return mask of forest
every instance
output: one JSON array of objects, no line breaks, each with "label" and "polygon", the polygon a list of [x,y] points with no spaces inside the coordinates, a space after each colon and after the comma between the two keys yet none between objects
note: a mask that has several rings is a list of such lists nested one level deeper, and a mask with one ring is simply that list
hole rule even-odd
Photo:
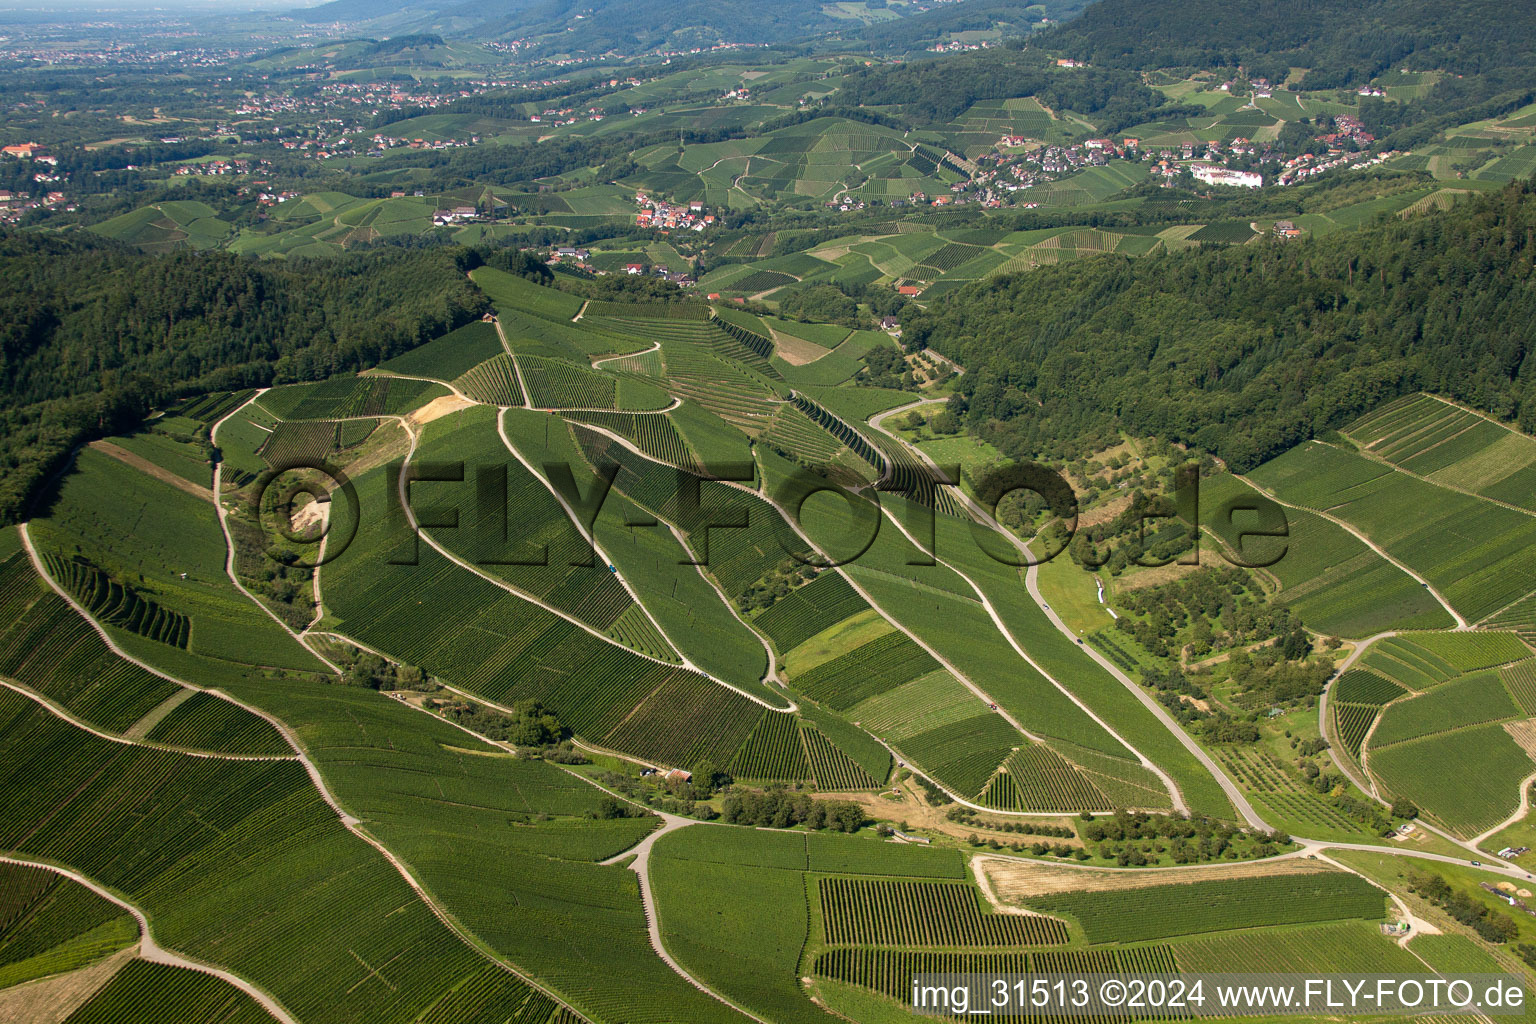
[{"label": "forest", "polygon": [[1529,183],[1516,183],[1448,211],[1382,223],[1347,236],[1131,258],[1109,257],[978,282],[946,296],[905,325],[904,344],[935,349],[969,367],[950,408],[980,435],[1013,457],[1078,455],[1124,431],[1202,448],[1243,472],[1299,443],[1338,427],[1387,399],[1420,389],[1446,394],[1532,431],[1536,424],[1536,298],[1529,286],[1536,247],[1536,194]]},{"label": "forest", "polygon": [[1467,75],[1482,75],[1496,68],[1530,67],[1535,57],[1536,7],[1491,0],[1290,0],[1282,5],[1255,0],[1189,0],[1176,4],[1148,4],[1138,0],[1101,0],[1068,25],[1043,32],[1030,41],[1032,47],[1063,53],[1099,66],[1137,70],[1152,68],[1238,68],[1282,82],[1294,67],[1308,69],[1303,88],[1350,87],[1405,63],[1417,70],[1441,69]]},{"label": "forest", "polygon": [[308,380],[364,369],[477,318],[490,304],[464,274],[481,260],[470,249],[386,250],[338,259],[263,263],[225,253],[152,255],[83,234],[64,237],[0,230],[0,483],[0,522],[14,521],[37,486],[79,442],[133,426],[157,405],[181,395]]},{"label": "forest", "polygon": [[839,99],[850,106],[894,106],[913,119],[925,123],[949,121],[978,101],[1031,95],[1051,109],[1070,109],[1090,116],[1104,133],[1113,134],[1123,127],[1156,119],[1180,117],[1200,113],[1204,109],[1167,105],[1163,95],[1143,84],[1139,75],[1123,69],[1082,69],[1069,74],[1057,68],[1040,53],[996,48],[943,60],[878,66],[848,76]]}]

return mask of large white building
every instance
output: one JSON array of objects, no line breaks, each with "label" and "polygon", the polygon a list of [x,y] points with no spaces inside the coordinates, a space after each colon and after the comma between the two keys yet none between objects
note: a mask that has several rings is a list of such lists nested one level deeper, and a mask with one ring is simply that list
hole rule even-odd
[{"label": "large white building", "polygon": [[1196,163],[1190,167],[1191,174],[1197,179],[1208,184],[1248,187],[1261,187],[1263,182],[1261,173],[1239,171],[1213,165]]}]

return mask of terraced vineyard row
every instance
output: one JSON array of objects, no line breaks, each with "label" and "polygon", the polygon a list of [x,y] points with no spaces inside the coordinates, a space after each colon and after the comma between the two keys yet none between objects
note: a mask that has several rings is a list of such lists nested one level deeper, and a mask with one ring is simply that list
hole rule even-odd
[{"label": "terraced vineyard row", "polygon": [[1522,713],[1527,716],[1536,716],[1536,657],[1506,667],[1500,670],[1500,676],[1505,686],[1520,708]]},{"label": "terraced vineyard row", "polygon": [[1054,751],[1042,745],[1026,743],[1003,764],[982,794],[981,803],[1007,811],[1054,811],[1073,812],[1109,810],[1114,803],[1071,764]]},{"label": "terraced vineyard row", "polygon": [[807,752],[813,779],[817,788],[822,791],[851,791],[877,788],[881,781],[874,778],[862,767],[815,728],[802,727],[801,736]]},{"label": "terraced vineyard row", "polygon": [[808,781],[812,776],[810,765],[800,734],[801,730],[795,717],[788,714],[767,714],[760,719],[749,737],[727,769],[733,777],[750,780],[785,780]]},{"label": "terraced vineyard row", "polygon": [[252,389],[231,392],[215,392],[189,399],[169,410],[169,415],[180,416],[210,424],[216,422],[246,402],[255,393]]},{"label": "terraced vineyard row", "polygon": [[529,399],[534,407],[545,409],[578,408],[612,409],[616,406],[617,384],[614,378],[559,360],[524,355],[519,362],[529,393]]},{"label": "terraced vineyard row", "polygon": [[777,407],[768,428],[760,435],[760,440],[772,444],[786,453],[797,462],[816,467],[827,467],[834,461],[842,450],[841,444],[793,405],[783,404]]},{"label": "terraced vineyard row", "polygon": [[453,385],[466,396],[475,401],[503,407],[523,406],[524,398],[511,355],[500,353],[477,365],[452,381]]},{"label": "terraced vineyard row", "polygon": [[1333,706],[1340,738],[1352,757],[1359,759],[1363,742],[1380,711],[1380,707],[1376,705],[1360,705],[1335,702]]},{"label": "terraced vineyard row", "polygon": [[940,668],[938,663],[904,633],[895,631],[883,635],[801,674],[792,680],[795,687],[819,702],[839,710],[845,710],[865,699]]},{"label": "terraced vineyard row", "polygon": [[[80,717],[110,731],[122,732],[179,690],[179,686],[117,657],[83,619],[61,597],[35,589],[35,602],[13,610],[17,616],[0,635],[0,672],[47,697]],[[27,574],[32,570],[21,556]]]},{"label": "terraced vineyard row", "polygon": [[977,890],[966,884],[863,879],[821,878],[818,885],[825,940],[830,945],[930,946],[1021,946],[1065,944],[1068,930],[1054,918],[983,912]]},{"label": "terraced vineyard row", "polygon": [[378,420],[352,420],[346,421],[303,420],[279,422],[257,452],[269,467],[315,466],[334,452],[347,450],[361,444],[377,426]]},{"label": "terraced vineyard row", "polygon": [[113,579],[97,567],[72,559],[65,559],[48,552],[43,558],[50,572],[95,618],[158,642],[185,650],[190,640],[191,622],[186,616],[166,608],[140,594],[130,586]]},{"label": "terraced vineyard row", "polygon": [[[159,940],[189,955],[215,961],[271,992],[300,1020],[329,1024],[366,1020],[376,1024],[411,1024],[447,992],[485,971],[487,961],[438,920],[399,874],[372,848],[349,833],[315,791],[303,767],[292,761],[252,762],[191,757],[102,741],[60,721],[21,697],[0,695],[0,725],[8,739],[7,756],[0,766],[0,846],[69,865],[140,904],[156,921]],[[500,986],[526,993],[523,982],[501,970]]]},{"label": "terraced vineyard row", "polygon": [[191,749],[255,755],[292,755],[292,749],[273,725],[227,700],[199,691],[177,706],[146,734],[146,740]]},{"label": "terraced vineyard row", "polygon": [[1015,748],[1028,742],[998,714],[985,710],[974,716],[926,731],[903,741],[900,748],[913,762],[961,795],[973,800],[980,795],[1000,764],[1008,758]]},{"label": "terraced vineyard row", "polygon": [[1404,695],[1407,691],[1394,682],[1379,674],[1368,670],[1352,669],[1341,676],[1333,685],[1332,695],[1335,700],[1346,703],[1379,706]]},{"label": "terraced vineyard row", "polygon": [[65,1024],[219,1024],[269,1024],[273,1019],[264,1008],[244,992],[219,978],[196,970],[135,959],[125,964],[98,993],[66,1019]]},{"label": "terraced vineyard row", "polygon": [[581,412],[567,414],[566,419],[603,428],[625,438],[646,454],[665,463],[694,471],[700,468],[691,450],[671,419],[667,415],[614,412]]},{"label": "terraced vineyard row", "polygon": [[768,386],[731,363],[689,343],[662,341],[662,350],[667,371],[666,384],[668,390],[689,399],[728,423],[754,435],[766,428],[778,403],[777,397]]},{"label": "terraced vineyard row", "polygon": [[125,910],[58,874],[41,868],[4,864],[0,866],[0,989],[38,978],[63,973],[82,967],[133,943],[140,937],[137,923]]},{"label": "terraced vineyard row", "polygon": [[[868,988],[909,1004],[913,975],[930,973],[989,974],[1057,973],[1072,974],[1103,973],[1175,973],[1179,968],[1168,945],[1119,950],[1067,950],[991,952],[931,952],[852,948],[832,949],[817,955],[813,970],[819,976]],[[1039,1024],[1056,1024],[1056,1020],[1103,1024],[1125,1019],[1120,1015],[1097,1017],[1073,1015],[1056,1018],[1042,1015],[1029,1018]]]},{"label": "terraced vineyard row", "polygon": [[753,624],[768,636],[779,652],[786,654],[818,633],[867,608],[867,604],[840,573],[824,570],[810,582],[793,590],[788,596],[781,598],[754,619]]},{"label": "terraced vineyard row", "polygon": [[380,376],[363,377],[339,377],[316,383],[288,385],[269,390],[260,396],[257,403],[283,420],[312,420],[379,416],[399,413],[413,407],[424,394],[434,388],[441,392],[441,387],[426,381]]}]

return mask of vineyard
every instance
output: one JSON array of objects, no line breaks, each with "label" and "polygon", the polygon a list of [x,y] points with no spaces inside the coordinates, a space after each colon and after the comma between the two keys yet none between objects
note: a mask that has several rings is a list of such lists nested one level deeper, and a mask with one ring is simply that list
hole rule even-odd
[{"label": "vineyard", "polygon": [[825,940],[830,945],[935,946],[945,947],[1058,945],[1067,942],[1067,931],[1060,921],[1045,917],[983,912],[978,892],[968,884],[862,879],[822,878],[818,885]]},{"label": "vineyard", "polygon": [[1355,874],[1329,871],[1164,885],[1127,890],[1070,892],[1029,898],[1028,903],[1044,911],[1071,914],[1082,926],[1090,942],[1129,942],[1232,929],[1360,918],[1375,920],[1384,916],[1385,893]]},{"label": "vineyard", "polygon": [[1333,686],[1332,695],[1334,699],[1345,703],[1380,706],[1405,694],[1405,690],[1396,683],[1375,672],[1353,669],[1344,673]]},{"label": "vineyard", "polygon": [[1386,708],[1371,741],[1372,752],[1391,744],[1458,728],[1512,718],[1519,713],[1496,672],[1482,672],[1455,679],[1427,693],[1397,702]]},{"label": "vineyard", "polygon": [[467,397],[474,401],[486,404],[507,407],[523,405],[524,399],[512,358],[504,353],[499,353],[473,367],[452,381],[453,385]]},{"label": "vineyard", "polygon": [[939,667],[937,662],[904,633],[894,630],[806,671],[792,680],[794,687],[815,700],[835,709],[845,710],[867,698],[894,688],[907,681],[935,670]]},{"label": "vineyard", "polygon": [[273,415],[285,420],[317,420],[402,414],[444,392],[441,386],[426,381],[376,376],[364,377],[339,377],[316,383],[287,385],[271,389],[257,398],[257,404]]},{"label": "vineyard", "polygon": [[37,978],[78,969],[132,944],[138,937],[138,923],[120,907],[50,870],[0,863],[0,990]]},{"label": "vineyard", "polygon": [[614,378],[563,361],[524,355],[519,362],[529,394],[528,399],[534,407],[543,409],[574,408],[612,409],[616,405],[617,383]]},{"label": "vineyard", "polygon": [[[17,681],[57,703],[79,717],[114,732],[122,732],[181,689],[177,685],[117,657],[83,619],[62,599],[50,592],[42,595],[0,636],[0,673]],[[28,575],[32,571],[24,556],[20,556]]]},{"label": "vineyard", "polygon": [[679,669],[644,699],[631,714],[601,741],[606,746],[635,753],[663,764],[691,766],[706,758],[718,764],[728,764],[749,733],[763,717],[777,714],[694,673]]},{"label": "vineyard", "polygon": [[816,728],[806,726],[800,729],[815,786],[822,791],[846,791],[878,788],[883,780],[874,779],[868,772],[833,743]]},{"label": "vineyard", "polygon": [[1297,772],[1291,770],[1270,752],[1265,749],[1222,746],[1213,751],[1223,769],[1245,789],[1253,800],[1278,820],[1297,823],[1293,826],[1307,834],[1331,832],[1353,839],[1371,836],[1370,832],[1325,801]]},{"label": "vineyard", "polygon": [[[1371,751],[1369,769],[1385,792],[1413,800],[1419,808],[1457,835],[1470,837],[1496,824],[1518,809],[1520,781],[1536,767],[1527,753],[1499,723],[1459,728]],[[1462,771],[1446,771],[1446,765],[1466,766]]]},{"label": "vineyard", "polygon": [[378,367],[383,371],[409,376],[431,377],[441,380],[452,380],[503,351],[495,325],[482,321],[475,321],[383,363]]},{"label": "vineyard", "polygon": [[184,649],[188,646],[191,628],[188,617],[163,607],[127,585],[112,578],[101,569],[76,559],[64,559],[50,553],[43,557],[48,571],[91,615],[99,620],[158,642]]},{"label": "vineyard", "polygon": [[167,409],[167,415],[184,417],[206,424],[215,423],[248,401],[255,392],[249,390],[230,392],[215,392],[188,399]]},{"label": "vineyard", "polygon": [[869,607],[840,573],[822,571],[811,581],[778,600],[753,620],[753,624],[769,637],[778,651],[786,654],[822,631]]},{"label": "vineyard", "polygon": [[[1309,441],[1252,470],[1252,478],[1283,500],[1328,513],[1366,534],[1385,551],[1425,578],[1468,620],[1477,621],[1528,595],[1527,581],[1536,573],[1536,516],[1397,471],[1357,452]],[[1473,544],[1447,545],[1440,540],[1446,536],[1488,538]]]},{"label": "vineyard", "polygon": [[1334,708],[1337,729],[1341,740],[1352,757],[1358,760],[1360,756],[1362,743],[1380,711],[1380,707],[1371,705],[1359,705],[1336,702]]},{"label": "vineyard", "polygon": [[977,715],[926,731],[904,741],[900,747],[910,760],[963,796],[973,798],[980,794],[998,768],[1016,748],[1027,742],[997,713],[983,712]]},{"label": "vineyard", "polygon": [[746,780],[810,780],[811,773],[805,747],[800,738],[801,730],[794,716],[786,714],[767,714],[762,717],[727,769],[733,777]]},{"label": "vineyard", "polygon": [[1526,716],[1536,716],[1536,659],[1528,659],[1501,669],[1500,674],[1505,686],[1520,708],[1522,714]]},{"label": "vineyard", "polygon": [[980,803],[1006,811],[1056,811],[1073,812],[1106,810],[1112,807],[1112,801],[1071,764],[1050,748],[1037,744],[1026,744],[1010,756],[982,793]]},{"label": "vineyard", "polygon": [[64,1024],[270,1024],[272,1018],[265,1009],[248,995],[219,978],[199,971],[133,958],[126,964],[83,1006],[67,1018]]},{"label": "vineyard", "polygon": [[[346,831],[313,789],[304,768],[292,761],[253,762],[191,757],[107,742],[66,725],[22,698],[0,696],[0,719],[9,743],[0,770],[0,846],[68,864],[136,902],[157,922],[157,937],[169,947],[217,961],[275,994],[298,1018],[319,1023],[366,1020],[383,1024],[410,1024],[443,994],[484,967],[484,959],[438,921],[399,874],[372,848]],[[503,974],[504,987],[525,988],[514,976]]]},{"label": "vineyard", "polygon": [[1387,404],[1345,428],[1346,435],[1383,459],[1435,482],[1536,511],[1536,499],[1531,498],[1536,482],[1536,440],[1509,429],[1478,414],[1423,394],[1414,394]]},{"label": "vineyard", "polygon": [[251,755],[292,755],[292,749],[271,723],[229,701],[204,692],[197,692],[178,705],[150,730],[145,737],[148,741],[189,749]]},{"label": "vineyard", "polygon": [[699,471],[698,463],[670,417],[660,414],[613,412],[575,412],[566,415],[565,419],[605,429],[625,438],[647,455],[664,463],[693,471]]},{"label": "vineyard", "polygon": [[[816,957],[813,972],[819,976],[868,988],[909,1004],[913,975],[929,973],[989,974],[1058,973],[1175,973],[1178,969],[1172,950],[1165,945],[1119,950],[1075,950],[987,952],[933,952],[848,948],[827,950]],[[1109,1020],[1076,1016],[1058,1018],[1104,1024]],[[1032,1017],[1043,1024],[1055,1024],[1055,1018]]]},{"label": "vineyard", "polygon": [[[1406,973],[1423,970],[1423,964],[1412,953],[1381,935],[1377,926],[1356,920],[1275,931],[1257,930],[1234,931],[1180,942],[1176,948],[1180,969],[1193,972],[1225,972],[1240,964],[1244,970],[1271,972]],[[1414,946],[1423,939],[1415,938]]]},{"label": "vineyard", "polygon": [[370,436],[380,421],[374,419],[331,421],[316,420],[288,422],[278,422],[257,453],[270,468],[317,465],[333,453],[355,448]]}]

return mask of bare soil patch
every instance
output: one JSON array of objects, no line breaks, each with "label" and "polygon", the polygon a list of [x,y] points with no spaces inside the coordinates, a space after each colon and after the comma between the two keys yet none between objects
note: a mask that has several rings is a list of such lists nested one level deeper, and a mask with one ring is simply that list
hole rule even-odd
[{"label": "bare soil patch", "polygon": [[1167,868],[1116,869],[1068,866],[1029,860],[983,856],[976,859],[977,871],[985,874],[990,888],[1001,901],[1007,901],[1071,891],[1122,891],[1163,885],[1215,880],[1333,872],[1339,869],[1320,862],[1301,858],[1291,858],[1239,863]]}]

